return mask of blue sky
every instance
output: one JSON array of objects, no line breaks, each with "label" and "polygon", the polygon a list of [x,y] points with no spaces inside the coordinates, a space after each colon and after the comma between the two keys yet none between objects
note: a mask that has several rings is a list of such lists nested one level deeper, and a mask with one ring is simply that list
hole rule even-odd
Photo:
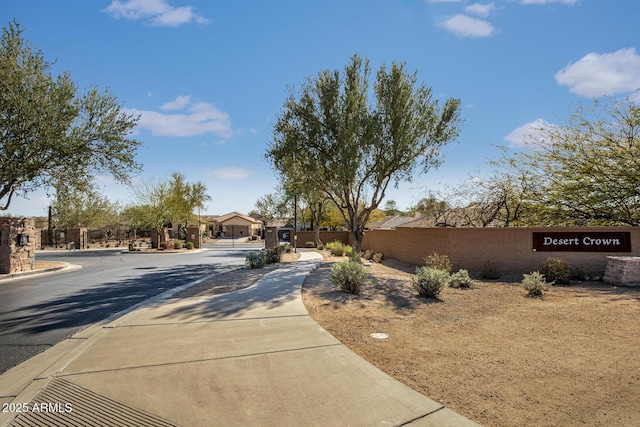
[{"label": "blue sky", "polygon": [[[441,98],[461,98],[464,123],[458,141],[445,147],[442,167],[386,193],[403,210],[430,191],[488,172],[486,162],[499,156],[495,145],[518,145],[532,122],[565,123],[570,107],[604,95],[627,96],[640,87],[640,33],[637,29],[640,3],[634,0],[495,0],[491,2],[444,0],[332,0],[314,1],[256,0],[234,1],[202,0],[15,0],[1,2],[0,21],[4,27],[14,18],[25,29],[24,36],[55,63],[54,72],[68,71],[81,89],[94,85],[109,89],[129,111],[142,115],[134,137],[143,143],[136,160],[144,165],[142,177],[166,178],[174,171],[182,172],[190,181],[203,181],[212,196],[205,213],[248,212],[262,195],[273,192],[278,182],[263,156],[272,136],[272,127],[290,87],[325,69],[342,69],[355,52],[370,60],[374,72],[382,63],[403,62]],[[26,199],[14,199],[8,213],[19,215],[45,215],[48,199],[44,193],[34,193]],[[131,190],[113,183],[109,177],[95,177],[110,199],[125,204],[131,201]]]}]

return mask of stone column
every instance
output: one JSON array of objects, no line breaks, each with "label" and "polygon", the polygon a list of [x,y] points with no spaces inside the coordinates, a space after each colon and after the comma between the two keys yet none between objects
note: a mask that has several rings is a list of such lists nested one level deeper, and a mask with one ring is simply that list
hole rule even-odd
[{"label": "stone column", "polygon": [[265,248],[269,249],[270,248],[277,247],[279,244],[278,234],[277,227],[265,227]]},{"label": "stone column", "polygon": [[189,226],[188,225],[187,230],[186,242],[192,242],[194,246],[195,249],[200,249],[202,246],[202,237],[201,230],[199,226]]},{"label": "stone column", "polygon": [[34,219],[21,218],[23,219],[9,218],[0,218],[0,274],[9,274],[26,271],[30,271],[35,269],[35,251],[37,244],[37,233]]}]

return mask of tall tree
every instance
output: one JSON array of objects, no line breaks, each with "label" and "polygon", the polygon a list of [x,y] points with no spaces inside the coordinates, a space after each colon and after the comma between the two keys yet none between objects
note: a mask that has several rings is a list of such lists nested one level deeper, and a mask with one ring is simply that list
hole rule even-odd
[{"label": "tall tree", "polygon": [[51,73],[51,64],[45,60],[43,54],[22,37],[23,32],[18,23],[14,22],[3,28],[0,43],[0,210],[8,209],[14,195],[27,193],[42,188],[50,188],[61,183],[70,188],[82,188],[91,176],[101,173],[111,173],[118,182],[128,182],[132,173],[140,169],[134,158],[140,143],[129,136],[138,119],[123,112],[115,96],[92,87],[82,95],[78,95],[77,87],[67,72],[54,77]]},{"label": "tall tree", "polygon": [[178,172],[174,172],[171,177],[168,183],[168,189],[169,193],[168,206],[171,222],[177,222],[179,228],[182,233],[186,234],[186,228],[191,217],[196,209],[203,209],[206,203],[212,199],[207,193],[206,185],[199,181],[194,183],[187,182],[185,176]]},{"label": "tall tree", "polygon": [[[273,140],[265,155],[282,179],[303,180],[309,186],[319,189],[338,207],[349,230],[353,233],[354,243],[357,248],[361,247],[364,228],[371,214],[383,200],[388,186],[411,180],[418,167],[425,172],[440,163],[440,148],[458,136],[460,122],[458,99],[447,99],[441,107],[438,101],[433,99],[431,89],[423,84],[418,84],[416,74],[407,73],[404,64],[394,62],[390,68],[381,65],[372,89],[369,84],[370,72],[369,62],[355,54],[342,72],[326,70],[305,81],[298,92],[292,89],[275,124]],[[375,97],[375,104],[368,100],[371,92]]]},{"label": "tall tree", "polygon": [[255,204],[255,210],[263,219],[266,225],[271,225],[277,219],[287,218],[288,219],[293,218],[293,197],[285,192],[284,188],[280,186],[277,188],[275,193],[266,194],[258,199]]},{"label": "tall tree", "polygon": [[85,189],[80,190],[70,189],[63,186],[56,188],[56,197],[52,205],[59,227],[106,227],[116,221],[118,214],[118,208],[116,204],[111,202],[108,198],[100,194],[95,185],[88,184]]},{"label": "tall tree", "polygon": [[170,207],[171,193],[168,180],[156,180],[149,178],[139,183],[134,187],[133,191],[139,204],[133,206],[129,206],[125,211],[138,221],[137,222],[149,225],[157,231],[157,240],[155,244],[156,249],[160,247],[160,235],[166,225],[171,219]]}]

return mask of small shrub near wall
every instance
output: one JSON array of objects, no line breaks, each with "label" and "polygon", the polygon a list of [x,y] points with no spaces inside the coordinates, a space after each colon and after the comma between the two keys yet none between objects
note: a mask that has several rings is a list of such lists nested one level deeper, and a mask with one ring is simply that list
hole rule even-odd
[{"label": "small shrub near wall", "polygon": [[449,286],[453,288],[471,288],[473,285],[473,281],[470,277],[468,272],[466,269],[462,269],[457,272],[451,275],[449,279]]},{"label": "small shrub near wall", "polygon": [[345,261],[333,265],[331,269],[330,280],[333,284],[339,287],[342,291],[356,295],[360,294],[361,290],[365,283],[367,275],[367,272],[365,268],[361,263],[350,261]]},{"label": "small shrub near wall", "polygon": [[425,263],[426,267],[428,267],[444,271],[451,274],[452,268],[452,263],[447,255],[442,255],[434,252],[425,258]]},{"label": "small shrub near wall", "polygon": [[570,284],[570,279],[572,276],[572,272],[566,261],[560,258],[548,257],[542,264],[540,268],[540,272],[547,280],[551,281],[556,285],[564,286]]},{"label": "small shrub near wall", "polygon": [[487,261],[484,265],[480,275],[481,279],[486,280],[496,280],[501,277],[501,273],[496,263],[489,261]]},{"label": "small shrub near wall", "polygon": [[543,295],[545,289],[549,286],[553,285],[553,282],[548,283],[543,275],[539,271],[535,271],[530,274],[524,274],[521,282],[521,286],[527,291],[529,296],[534,297],[539,297]]},{"label": "small shrub near wall", "polygon": [[427,298],[437,298],[443,288],[446,286],[449,281],[449,274],[445,271],[429,267],[418,267],[412,278],[412,284],[420,296]]}]

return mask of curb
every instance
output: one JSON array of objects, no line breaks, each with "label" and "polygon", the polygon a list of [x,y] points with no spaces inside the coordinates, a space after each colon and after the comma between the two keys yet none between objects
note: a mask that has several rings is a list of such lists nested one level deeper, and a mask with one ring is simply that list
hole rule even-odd
[{"label": "curb", "polygon": [[62,266],[50,267],[42,269],[21,272],[11,273],[4,275],[0,276],[0,282],[7,280],[15,279],[48,273],[66,270],[71,268],[73,266],[69,263],[64,262]]}]

